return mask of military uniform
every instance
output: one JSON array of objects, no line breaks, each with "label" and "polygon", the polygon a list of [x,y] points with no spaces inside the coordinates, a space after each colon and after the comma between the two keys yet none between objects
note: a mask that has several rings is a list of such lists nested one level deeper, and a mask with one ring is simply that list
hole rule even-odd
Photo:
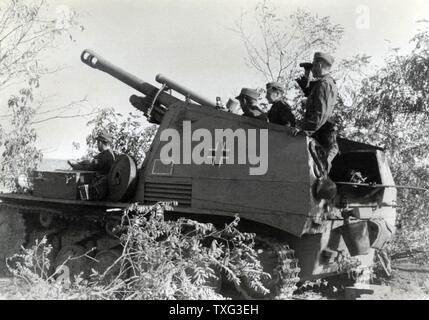
[{"label": "military uniform", "polygon": [[97,171],[98,173],[102,175],[106,175],[109,173],[111,166],[112,166],[115,159],[115,155],[113,151],[110,149],[103,151],[96,155],[91,163],[87,166],[85,170],[93,171]]},{"label": "military uniform", "polygon": [[282,125],[289,125],[287,126],[295,127],[295,116],[294,116],[288,103],[283,99],[273,103],[272,106],[268,112],[267,116],[270,123],[274,123]]},{"label": "military uniform", "polygon": [[[80,162],[76,164],[73,164],[69,162],[74,170],[82,170],[95,171],[97,172],[94,181],[88,186],[89,190],[89,194],[85,198],[96,200],[102,200],[106,198],[108,191],[108,181],[107,177],[116,157],[115,153],[109,148],[98,153],[91,162]],[[97,135],[97,141],[100,141],[105,144],[111,144],[113,139],[112,135],[104,130]],[[82,194],[85,189],[83,185],[80,190]]]},{"label": "military uniform", "polygon": [[317,81],[315,81],[305,105],[305,113],[302,126],[302,130],[312,132],[320,130],[333,115],[333,109],[337,99],[337,89],[335,81],[330,75],[326,75]]},{"label": "military uniform", "polygon": [[[305,106],[305,114],[302,122],[301,129],[313,137],[325,150],[328,166],[327,171],[329,172],[332,160],[338,152],[338,147],[336,139],[336,128],[335,121],[332,119],[334,106],[336,103],[338,91],[335,81],[330,75],[325,75],[317,80],[311,82],[310,90]],[[316,53],[314,57],[325,59],[332,65],[333,58],[327,55],[320,53]]]},{"label": "military uniform", "polygon": [[282,125],[286,125],[290,126],[295,127],[295,117],[291,111],[291,108],[284,97],[281,97],[279,100],[272,102],[272,97],[269,96],[270,90],[276,91],[283,96],[285,90],[283,84],[279,82],[270,82],[266,84],[267,94],[267,100],[273,104],[267,114],[268,119],[270,123],[274,123]]},{"label": "military uniform", "polygon": [[300,77],[295,80],[303,92],[305,97],[308,97],[310,94],[312,89],[317,81],[312,81],[308,82],[308,79],[304,76]]},{"label": "military uniform", "polygon": [[243,111],[243,116],[258,119],[265,121],[267,121],[267,116],[260,108],[249,106],[248,105],[246,110],[245,108]]}]

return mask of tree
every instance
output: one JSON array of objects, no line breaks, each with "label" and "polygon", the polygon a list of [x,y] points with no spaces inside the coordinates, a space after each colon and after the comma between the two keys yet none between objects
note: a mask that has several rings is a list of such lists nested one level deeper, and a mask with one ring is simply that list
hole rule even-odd
[{"label": "tree", "polygon": [[[429,30],[427,26],[412,38],[413,49],[407,54],[399,54],[398,50],[393,50],[391,55],[386,58],[385,66],[378,70],[371,76],[364,79],[360,88],[355,96],[354,103],[342,112],[344,133],[347,137],[360,141],[377,145],[386,149],[396,184],[429,188],[429,101]],[[398,230],[393,250],[404,250],[428,247],[429,243],[429,198],[428,193],[406,189],[398,189]]]},{"label": "tree", "polygon": [[37,136],[35,129],[30,126],[30,124],[34,116],[34,109],[27,107],[33,98],[31,89],[22,89],[19,94],[10,98],[8,103],[13,115],[11,121],[12,128],[8,133],[4,143],[4,150],[1,155],[2,161],[0,167],[0,181],[2,181],[5,187],[11,190],[15,190],[16,186],[15,182],[18,176],[22,174],[29,176],[31,171],[35,169],[42,158],[42,154],[40,150],[34,146]]},{"label": "tree", "polygon": [[56,40],[61,36],[67,36],[72,37],[70,31],[72,27],[77,25],[76,14],[71,10],[65,7],[61,7],[57,8],[56,17],[52,18],[49,5],[45,0],[5,0],[0,5],[0,91],[12,85],[25,83],[38,85],[40,77],[44,74],[56,71],[40,63],[40,57],[47,51],[55,48]]},{"label": "tree", "polygon": [[113,144],[113,150],[120,154],[127,154],[133,157],[139,167],[143,163],[146,153],[149,149],[156,132],[158,126],[154,125],[147,127],[142,126],[143,118],[142,116],[131,112],[125,117],[124,115],[115,112],[113,108],[106,108],[101,110],[99,114],[92,120],[88,122],[88,126],[92,126],[93,128],[87,139],[87,144],[88,148],[87,157],[92,157],[98,153],[96,139],[99,132],[104,129],[113,135],[114,139]]},{"label": "tree", "polygon": [[[293,88],[293,81],[288,81],[296,77],[299,67],[299,62],[312,61],[312,56],[315,51],[323,51],[334,52],[343,35],[343,29],[340,25],[332,23],[328,17],[320,17],[304,10],[299,9],[287,17],[281,17],[276,7],[267,0],[263,0],[255,7],[253,17],[249,18],[248,14],[244,13],[236,24],[235,30],[239,35],[247,51],[247,57],[246,61],[249,66],[260,73],[268,81],[276,81],[285,82],[287,89]],[[251,26],[257,26],[257,31],[247,27],[249,21]]]},{"label": "tree", "polygon": [[[0,105],[0,110],[7,110],[0,113],[0,120],[8,121],[7,128],[0,127],[0,146],[1,150],[0,173],[0,183],[6,184],[9,188],[13,188],[13,182],[17,174],[27,173],[36,167],[42,158],[41,151],[35,147],[37,135],[32,125],[54,118],[48,113],[63,111],[74,104],[40,112],[43,101],[38,104],[35,103],[36,92],[40,85],[40,80],[43,75],[58,71],[59,66],[48,66],[41,62],[44,54],[55,48],[59,40],[67,36],[73,40],[71,30],[77,26],[76,15],[73,11],[65,7],[57,7],[56,15],[53,19],[48,2],[44,0],[9,0],[0,2],[0,91],[3,96],[8,89],[18,93],[12,95],[7,99],[0,99],[0,103],[7,100],[7,104]],[[36,119],[37,113],[45,115],[46,119]]]},{"label": "tree", "polygon": [[[303,69],[299,67],[300,62],[312,61],[314,52],[319,51],[334,53],[342,38],[344,31],[342,26],[331,22],[329,17],[320,17],[300,8],[287,17],[280,16],[278,9],[267,0],[263,0],[255,6],[253,17],[246,13],[242,14],[234,29],[239,35],[247,51],[246,64],[256,71],[268,81],[275,81],[284,83],[288,97],[296,107],[294,111],[298,116],[303,116],[303,100],[304,96],[294,80],[302,73]],[[363,55],[357,55],[349,59],[345,59],[335,63],[341,68],[335,68],[334,72],[336,77],[343,78],[344,82],[339,93],[341,104],[350,101],[351,89],[352,85],[362,76],[361,71],[363,66],[367,65],[370,57]],[[268,108],[263,100],[264,111]],[[254,27],[256,24],[256,33],[249,25]]]},{"label": "tree", "polygon": [[[426,26],[410,40],[414,47],[408,54],[399,54],[396,48],[385,61],[385,66],[374,70],[370,65],[370,57],[364,54],[357,54],[351,58],[335,62],[332,72],[339,90],[338,100],[335,109],[336,116],[340,119],[339,126],[341,136],[355,140],[380,146],[384,148],[390,163],[396,184],[428,188],[429,174],[429,119],[428,115],[429,91],[429,30]],[[343,33],[341,26],[331,24],[328,17],[320,18],[300,9],[287,18],[279,18],[275,8],[265,0],[255,7],[255,19],[259,32],[257,39],[243,28],[246,15],[243,15],[237,25],[237,29],[247,50],[247,61],[249,66],[261,74],[269,81],[282,81],[286,84],[297,113],[302,113],[301,95],[293,88],[299,62],[309,60],[312,53],[319,50],[333,52],[340,41]],[[408,189],[398,189],[398,228],[392,248],[395,251],[429,247],[429,215],[429,200],[428,194]]]}]

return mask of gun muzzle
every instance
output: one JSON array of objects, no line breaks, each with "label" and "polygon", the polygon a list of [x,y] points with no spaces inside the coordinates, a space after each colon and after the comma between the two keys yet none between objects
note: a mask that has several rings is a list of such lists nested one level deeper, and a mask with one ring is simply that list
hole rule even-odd
[{"label": "gun muzzle", "polygon": [[136,76],[128,72],[113,64],[99,55],[94,52],[87,49],[82,52],[81,57],[81,61],[92,68],[97,69],[104,72],[108,74],[131,87],[140,92],[146,96],[153,99],[157,96],[157,101],[164,106],[168,107],[176,103],[182,101],[177,98],[165,92],[158,93],[159,89],[151,84],[146,82],[142,80]]}]

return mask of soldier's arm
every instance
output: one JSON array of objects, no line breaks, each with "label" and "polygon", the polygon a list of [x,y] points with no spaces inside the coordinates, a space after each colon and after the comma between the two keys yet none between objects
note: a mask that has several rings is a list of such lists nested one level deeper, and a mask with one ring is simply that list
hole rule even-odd
[{"label": "soldier's arm", "polygon": [[262,111],[260,107],[256,105],[245,105],[245,107],[242,107],[244,113],[243,114],[250,117],[268,119],[266,114]]},{"label": "soldier's arm", "polygon": [[92,162],[94,170],[96,171],[105,172],[109,171],[110,167],[112,163],[111,159],[112,157],[108,152],[104,151],[96,156]]},{"label": "soldier's arm", "polygon": [[306,97],[310,94],[310,86],[308,84],[308,78],[304,76],[300,76],[302,77],[295,79],[295,80],[303,92]]},{"label": "soldier's arm", "polygon": [[285,101],[284,106],[284,113],[283,111],[284,122],[286,122],[286,126],[296,127],[296,120],[294,115],[291,110],[291,107]]},{"label": "soldier's arm", "polygon": [[289,124],[291,127],[295,127],[296,125],[296,120],[294,115],[291,110],[290,106],[288,105],[287,111],[287,115]]},{"label": "soldier's arm", "polygon": [[308,97],[310,94],[313,88],[316,85],[317,81],[313,80],[308,81],[308,78],[304,76],[300,77],[302,78],[295,79],[295,80],[303,92],[305,97]]},{"label": "soldier's arm", "polygon": [[289,119],[289,126],[291,127],[295,127],[296,125],[296,120],[294,115],[290,112]]},{"label": "soldier's arm", "polygon": [[75,162],[68,161],[68,163],[72,168],[73,170],[88,171],[95,171],[95,169],[93,169],[93,163],[88,160],[81,160],[83,161]]},{"label": "soldier's arm", "polygon": [[99,162],[98,157],[99,159],[99,155],[98,153],[91,161],[85,160],[81,162],[78,163],[78,164],[79,169],[76,170],[94,171],[98,171],[99,169]]},{"label": "soldier's arm", "polygon": [[246,115],[250,113],[248,105],[244,103],[240,103],[242,104],[240,106],[242,110],[244,115]]},{"label": "soldier's arm", "polygon": [[79,170],[90,171],[97,171],[97,163],[95,159],[90,162],[85,163],[81,164]]}]

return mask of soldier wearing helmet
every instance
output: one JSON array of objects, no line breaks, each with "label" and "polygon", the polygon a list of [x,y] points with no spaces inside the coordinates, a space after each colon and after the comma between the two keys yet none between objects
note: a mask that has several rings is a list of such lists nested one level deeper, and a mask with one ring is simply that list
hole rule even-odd
[{"label": "soldier wearing helmet", "polygon": [[266,98],[268,102],[272,105],[267,115],[270,123],[274,123],[288,126],[295,127],[295,117],[291,111],[291,108],[287,102],[284,96],[284,87],[281,83],[277,82],[271,82],[266,84]]}]

